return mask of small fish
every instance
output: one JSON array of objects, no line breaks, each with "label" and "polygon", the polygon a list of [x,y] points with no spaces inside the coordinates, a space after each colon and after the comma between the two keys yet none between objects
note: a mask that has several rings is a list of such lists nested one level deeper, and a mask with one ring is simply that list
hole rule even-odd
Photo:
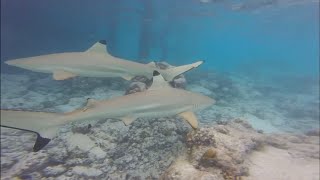
[{"label": "small fish", "polygon": [[121,77],[127,80],[131,80],[134,76],[145,76],[150,79],[152,78],[152,74],[155,69],[160,72],[167,81],[172,81],[177,76],[183,73],[199,66],[204,62],[200,61],[191,64],[170,68],[165,70],[157,68],[154,62],[147,64],[143,64],[118,58],[109,54],[105,45],[99,42],[97,42],[85,52],[73,52],[59,53],[12,60],[4,62],[9,65],[26,69],[36,72],[48,73],[52,73],[55,80],[64,80],[78,76],[91,77]]},{"label": "small fish", "polygon": [[196,110],[205,108],[214,104],[214,100],[206,96],[181,89],[172,88],[164,79],[158,71],[153,71],[153,82],[151,87],[145,91],[114,98],[109,100],[97,101],[99,100],[88,99],[87,105],[83,108],[70,112],[62,114],[54,113],[21,111],[1,110],[1,126],[11,128],[29,131],[37,134],[37,139],[33,149],[34,151],[38,151],[51,141],[50,140],[56,136],[60,127],[68,123],[76,121],[83,121],[95,119],[101,119],[108,118],[119,119],[123,121],[125,125],[130,125],[136,118],[151,118],[168,117],[177,115],[185,119],[195,130],[198,126],[198,121],[193,111]]}]

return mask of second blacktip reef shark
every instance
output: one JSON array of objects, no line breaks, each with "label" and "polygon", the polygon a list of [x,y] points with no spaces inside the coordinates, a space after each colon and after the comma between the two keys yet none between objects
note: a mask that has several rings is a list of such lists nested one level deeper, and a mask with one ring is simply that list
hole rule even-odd
[{"label": "second blacktip reef shark", "polygon": [[55,80],[64,80],[78,76],[91,77],[121,77],[127,80],[131,80],[134,76],[145,76],[150,79],[152,78],[152,74],[155,69],[160,72],[166,81],[172,81],[177,76],[185,72],[197,67],[203,63],[203,61],[199,61],[192,64],[184,65],[167,69],[163,69],[157,68],[155,63],[143,64],[115,57],[109,54],[105,45],[100,42],[95,43],[91,48],[83,52],[69,52],[52,54],[11,60],[5,61],[6,64],[37,72],[48,73],[52,73]]},{"label": "second blacktip reef shark", "polygon": [[153,82],[150,88],[145,91],[101,101],[89,99],[85,107],[71,112],[61,114],[57,113],[37,112],[6,110],[1,110],[1,126],[11,128],[33,132],[37,134],[37,139],[33,149],[35,151],[39,151],[50,142],[50,140],[56,136],[61,126],[71,122],[110,118],[122,120],[125,125],[130,125],[136,118],[151,118],[168,117],[177,115],[185,119],[195,130],[198,126],[198,121],[193,111],[205,108],[212,105],[215,101],[212,99],[206,96],[188,91],[171,87],[163,78],[158,71],[154,71],[153,76]]}]

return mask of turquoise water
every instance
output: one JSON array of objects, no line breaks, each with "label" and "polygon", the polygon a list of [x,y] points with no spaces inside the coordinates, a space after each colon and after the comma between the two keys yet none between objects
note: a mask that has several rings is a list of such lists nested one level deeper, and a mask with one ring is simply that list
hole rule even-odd
[{"label": "turquoise water", "polygon": [[1,42],[1,60],[63,51],[82,50],[86,49],[98,39],[107,39],[109,52],[116,56],[128,59],[141,61],[158,60],[165,60],[177,64],[182,64],[199,59],[206,60],[205,68],[214,69],[219,71],[236,72],[255,72],[267,74],[291,74],[318,75],[319,69],[319,2],[310,0],[301,2],[292,0],[256,1],[188,1],[116,1],[97,1],[93,3],[89,1],[51,1],[47,2],[14,0],[10,1],[2,1]]},{"label": "turquoise water", "polygon": [[[204,64],[178,77],[170,84],[176,88],[182,88],[193,93],[199,93],[214,99],[216,103],[204,110],[194,112],[200,126],[196,132],[187,123],[176,117],[148,118],[138,118],[131,125],[125,126],[120,120],[107,117],[64,124],[46,146],[38,152],[32,152],[36,139],[35,133],[28,132],[1,127],[1,179],[12,179],[16,176],[20,179],[159,179],[160,177],[174,179],[200,178],[200,174],[207,173],[203,178],[222,180],[243,177],[256,180],[273,179],[319,179],[319,16],[319,0],[116,0],[1,0],[1,112],[17,115],[10,110],[64,113],[76,110],[87,111],[85,105],[89,99],[104,101],[131,93],[147,90],[153,82],[145,78],[137,76],[130,81],[118,78],[75,77],[61,81],[53,80],[52,74],[38,73],[7,65],[2,62],[12,59],[65,52],[80,52],[86,50],[99,40],[106,40],[107,50],[111,55],[128,60],[146,63],[153,61],[164,61],[172,65],[184,65],[200,60],[205,60]],[[209,163],[205,161],[207,152],[211,152]],[[188,156],[184,163],[178,162]],[[177,168],[169,173],[172,166]],[[186,174],[187,178],[179,177]],[[167,66],[164,62],[161,66]]]}]

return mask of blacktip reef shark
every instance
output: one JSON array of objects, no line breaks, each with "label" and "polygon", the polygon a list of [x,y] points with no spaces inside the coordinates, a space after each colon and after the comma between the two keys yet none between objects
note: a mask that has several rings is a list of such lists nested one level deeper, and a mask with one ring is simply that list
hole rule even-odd
[{"label": "blacktip reef shark", "polygon": [[85,107],[74,111],[60,114],[58,113],[37,112],[6,110],[1,110],[1,126],[5,127],[33,132],[37,134],[37,139],[33,149],[34,151],[38,151],[48,144],[50,140],[56,136],[60,127],[70,122],[110,118],[115,119],[119,119],[123,121],[125,125],[130,125],[136,118],[151,118],[168,117],[177,115],[185,119],[195,130],[198,126],[198,121],[193,111],[202,109],[211,105],[216,101],[206,96],[181,89],[172,88],[164,79],[158,71],[154,71],[153,76],[153,82],[151,86],[148,90],[110,99],[111,100],[97,100],[89,99]]},{"label": "blacktip reef shark", "polygon": [[143,64],[118,58],[109,54],[105,45],[101,41],[96,43],[90,48],[83,52],[73,52],[59,53],[11,60],[5,61],[6,64],[37,72],[48,73],[52,73],[55,80],[63,80],[78,76],[91,77],[121,77],[127,80],[131,80],[134,76],[145,76],[151,80],[153,71],[156,70],[161,73],[165,80],[172,81],[177,76],[185,72],[197,67],[203,63],[203,61],[199,61],[191,64],[174,67],[167,69],[163,69],[157,68],[155,63]]}]

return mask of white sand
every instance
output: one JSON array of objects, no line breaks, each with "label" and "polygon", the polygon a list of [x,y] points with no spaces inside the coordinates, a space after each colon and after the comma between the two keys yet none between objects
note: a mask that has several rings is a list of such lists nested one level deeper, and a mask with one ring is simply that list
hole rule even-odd
[{"label": "white sand", "polygon": [[250,167],[249,166],[250,172],[250,176],[245,180],[319,180],[319,159],[314,159],[294,158],[285,150],[279,149],[272,147],[266,147],[266,149],[262,151],[257,151],[252,154],[250,158],[252,163]]}]

